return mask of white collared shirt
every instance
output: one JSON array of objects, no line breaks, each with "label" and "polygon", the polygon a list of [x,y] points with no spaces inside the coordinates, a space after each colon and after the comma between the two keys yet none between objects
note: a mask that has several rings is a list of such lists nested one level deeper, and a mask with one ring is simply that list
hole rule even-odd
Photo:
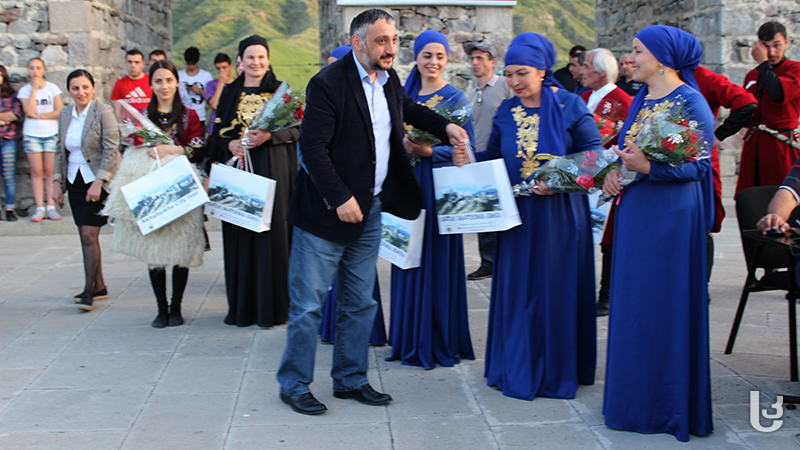
[{"label": "white collared shirt", "polygon": [[603,98],[607,95],[617,87],[614,83],[610,83],[597,90],[592,92],[587,103],[587,109],[593,114],[595,109]]},{"label": "white collared shirt", "polygon": [[82,135],[88,113],[92,104],[91,101],[84,110],[78,115],[77,108],[73,106],[71,120],[64,141],[68,155],[67,178],[71,183],[74,183],[79,169],[85,183],[89,184],[95,180],[95,176],[85,159],[82,150]]},{"label": "white collared shirt", "polygon": [[384,86],[388,80],[388,71],[377,70],[375,82],[371,81],[367,73],[353,51],[354,57],[366,98],[369,109],[375,141],[375,182],[373,195],[377,195],[382,191],[382,187],[388,172],[388,166],[390,151],[391,117],[384,90]]}]

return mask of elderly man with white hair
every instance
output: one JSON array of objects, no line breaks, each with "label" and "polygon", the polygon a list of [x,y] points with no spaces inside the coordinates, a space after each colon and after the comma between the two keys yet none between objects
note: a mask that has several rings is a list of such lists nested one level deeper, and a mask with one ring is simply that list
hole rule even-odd
[{"label": "elderly man with white hair", "polygon": [[602,142],[606,145],[612,145],[616,140],[617,133],[625,119],[632,100],[630,96],[614,84],[619,74],[619,68],[617,60],[611,51],[603,48],[598,48],[587,52],[580,70],[580,76],[583,85],[592,90],[582,93],[581,97],[586,101],[589,111],[593,113],[595,120],[598,124]]}]

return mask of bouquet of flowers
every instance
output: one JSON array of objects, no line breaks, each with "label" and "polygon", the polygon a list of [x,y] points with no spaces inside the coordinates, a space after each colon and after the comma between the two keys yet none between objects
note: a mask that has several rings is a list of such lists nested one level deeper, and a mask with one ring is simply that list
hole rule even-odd
[{"label": "bouquet of flowers", "polygon": [[[435,112],[461,127],[469,120],[470,114],[470,107],[468,102],[460,101],[454,96],[441,102],[430,108]],[[433,146],[441,144],[441,141],[431,133],[412,127],[407,126],[407,133],[410,138],[416,141],[420,141]]]},{"label": "bouquet of flowers", "polygon": [[299,124],[302,120],[304,112],[303,107],[305,97],[305,93],[295,93],[286,82],[283,82],[268,101],[263,103],[255,113],[249,124],[249,129],[268,131],[272,132]]},{"label": "bouquet of flowers", "polygon": [[[549,160],[532,175],[532,179],[542,181],[551,189],[557,192],[591,194],[600,190],[606,175],[611,169],[619,167],[617,162],[618,158],[613,151],[600,147],[582,152],[554,158]],[[535,189],[535,183],[528,183],[524,182],[514,187],[515,196],[528,196],[532,195],[531,189]]]},{"label": "bouquet of flowers", "polygon": [[601,143],[604,145],[614,138],[616,138],[620,130],[624,124],[624,120],[616,119],[614,117],[607,115],[593,114],[593,117],[598,127],[598,129],[601,139]]},{"label": "bouquet of flowers", "polygon": [[150,147],[161,144],[167,144],[174,145],[175,143],[172,137],[168,133],[157,126],[140,112],[124,100],[115,100],[115,111],[117,116],[121,137],[128,146],[145,146]]},{"label": "bouquet of flowers", "polygon": [[[305,100],[305,93],[295,93],[284,80],[270,99],[262,104],[254,114],[250,122],[249,126],[245,127],[242,134],[242,144],[247,148],[249,144],[249,139],[247,135],[249,130],[259,130],[272,132],[299,124],[303,118],[304,112],[303,108]],[[238,161],[243,168],[243,161],[239,161],[238,157],[235,156],[225,163],[233,167]]]},{"label": "bouquet of flowers", "polygon": [[642,123],[641,127],[633,142],[642,149],[648,160],[656,162],[668,163],[674,166],[710,157],[712,146],[703,132],[699,128],[701,124],[694,120],[689,120],[682,104],[671,110],[656,111]]}]

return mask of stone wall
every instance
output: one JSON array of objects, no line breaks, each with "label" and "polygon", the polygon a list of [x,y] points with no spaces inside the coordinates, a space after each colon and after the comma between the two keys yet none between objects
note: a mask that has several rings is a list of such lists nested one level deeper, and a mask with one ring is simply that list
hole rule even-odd
[{"label": "stone wall", "polygon": [[[127,50],[138,47],[145,55],[158,47],[170,54],[172,47],[171,0],[71,0],[29,1],[0,1],[0,63],[8,69],[12,83],[17,89],[28,81],[26,63],[32,57],[40,57],[47,66],[47,79],[59,86],[64,93],[62,97],[65,104],[71,103],[65,84],[68,73],[77,68],[88,69],[95,79],[97,98],[108,101],[114,82],[125,74],[124,55]],[[17,205],[24,210],[34,204],[30,189],[29,170],[25,155],[21,150],[18,160]]]},{"label": "stone wall", "polygon": [[[629,52],[634,35],[641,29],[653,24],[664,24],[678,27],[694,34],[702,44],[704,53],[702,64],[716,72],[725,75],[733,82],[742,84],[745,74],[756,66],[749,54],[751,46],[757,39],[757,29],[764,22],[777,21],[785,25],[790,38],[800,39],[800,3],[795,0],[663,0],[595,0],[595,29],[598,46],[609,48],[618,55]],[[733,136],[720,145],[720,159],[723,178],[724,196],[731,199],[734,190],[742,142],[740,136]],[[796,60],[800,59],[800,47],[792,43],[787,52],[787,57]]]},{"label": "stone wall", "polygon": [[[472,6],[392,6],[388,7],[374,6],[380,7],[393,15],[398,29],[399,41],[399,49],[394,65],[401,80],[405,80],[413,67],[413,41],[418,34],[428,29],[439,31],[448,36],[450,51],[445,79],[458,89],[465,91],[469,88],[471,77],[471,69],[463,49],[463,43],[471,41],[478,42],[489,42],[496,50],[499,61],[497,67],[503,67],[502,60],[512,36],[512,7]],[[320,61],[323,66],[329,53],[339,45],[349,44],[349,25],[353,18],[363,11],[372,7],[354,6],[337,6],[336,0],[320,0]]]}]

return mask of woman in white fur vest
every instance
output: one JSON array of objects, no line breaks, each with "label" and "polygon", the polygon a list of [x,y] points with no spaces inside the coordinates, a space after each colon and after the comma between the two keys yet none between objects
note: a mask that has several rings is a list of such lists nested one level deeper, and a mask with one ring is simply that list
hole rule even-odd
[{"label": "woman in white fur vest", "polygon": [[[190,161],[196,164],[203,163],[205,152],[202,126],[196,113],[184,106],[178,93],[178,71],[172,62],[161,60],[152,65],[149,72],[150,83],[153,93],[147,113],[150,120],[173,137],[175,145],[157,145],[153,147],[135,147],[126,151],[119,171],[112,184],[112,191],[104,212],[115,217],[115,229],[112,245],[113,250],[136,257],[149,264],[149,274],[158,307],[158,313],[151,325],[156,328],[182,325],[181,303],[190,268],[201,265],[205,246],[202,210],[198,208],[160,228],[146,235],[141,234],[132,213],[120,191],[121,187],[148,174],[151,170],[156,153],[163,165],[179,155],[186,155]],[[166,277],[165,267],[172,265],[172,302],[167,302]]]}]

